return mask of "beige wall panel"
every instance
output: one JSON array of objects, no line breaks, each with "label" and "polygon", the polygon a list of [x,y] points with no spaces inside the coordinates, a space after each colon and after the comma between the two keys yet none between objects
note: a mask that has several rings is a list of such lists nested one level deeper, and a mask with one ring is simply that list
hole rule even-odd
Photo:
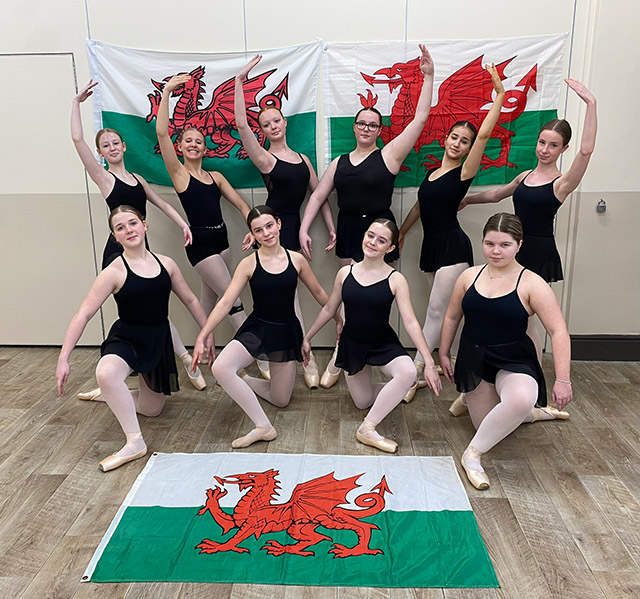
[{"label": "beige wall panel", "polygon": [[[0,236],[0,254],[3,258],[2,273],[3,291],[0,297],[0,339],[2,344],[61,344],[67,325],[83,300],[95,277],[91,256],[91,241],[88,223],[86,197],[57,194],[38,195],[22,194],[1,194],[0,199],[0,221],[3,230]],[[98,344],[102,341],[99,315],[88,326],[83,339],[83,343]]]},{"label": "beige wall panel", "polygon": [[569,297],[569,326],[572,334],[640,334],[640,297],[639,288],[640,242],[638,236],[638,224],[640,220],[639,193],[606,193],[607,212],[597,213],[595,207],[601,195],[596,193],[581,193],[577,203],[580,227],[578,232],[574,259],[572,285]]}]

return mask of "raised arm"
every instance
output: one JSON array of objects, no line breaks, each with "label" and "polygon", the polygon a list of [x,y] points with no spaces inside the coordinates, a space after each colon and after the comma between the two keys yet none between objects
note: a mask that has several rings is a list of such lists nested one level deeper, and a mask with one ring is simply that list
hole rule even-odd
[{"label": "raised arm", "polygon": [[400,167],[419,137],[426,124],[431,106],[433,90],[434,66],[432,58],[424,45],[420,44],[421,55],[420,64],[420,69],[424,76],[423,83],[413,119],[403,130],[400,134],[384,146],[382,153],[388,169],[394,173],[399,172]]},{"label": "raised arm", "polygon": [[493,130],[498,121],[505,97],[505,91],[499,73],[493,64],[485,67],[491,77],[495,93],[494,101],[491,108],[483,121],[476,138],[462,168],[461,179],[466,180],[475,177],[479,169],[486,146]]},{"label": "raised arm", "polygon": [[437,372],[435,364],[431,355],[431,350],[428,346],[423,334],[422,329],[417,319],[411,302],[409,286],[404,276],[397,271],[391,275],[390,285],[395,297],[399,312],[403,322],[404,327],[415,346],[425,360],[424,377],[430,387],[438,396],[442,388],[440,378]]},{"label": "raised arm", "polygon": [[564,201],[568,195],[578,187],[585,173],[595,146],[597,127],[597,105],[595,96],[579,81],[572,79],[564,79],[567,84],[586,104],[586,111],[580,147],[578,154],[575,157],[568,171],[561,176],[555,188],[556,196],[560,201]]},{"label": "raised arm", "polygon": [[260,61],[263,56],[257,55],[235,76],[235,85],[234,106],[236,125],[238,131],[243,145],[249,157],[253,163],[261,173],[269,173],[273,168],[276,161],[275,157],[262,147],[256,138],[248,123],[246,112],[246,105],[244,97],[243,84],[249,73]]},{"label": "raised arm", "polygon": [[175,188],[181,190],[186,189],[189,179],[189,174],[183,164],[178,160],[172,140],[169,134],[169,100],[172,92],[181,85],[189,81],[191,75],[185,74],[173,76],[164,86],[160,103],[158,109],[156,124],[156,129],[160,150],[166,167]]},{"label": "raised arm", "polygon": [[165,200],[154,190],[151,187],[144,178],[139,175],[134,174],[141,184],[146,194],[147,199],[160,210],[177,225],[180,227],[183,233],[184,241],[185,246],[192,243],[192,234],[188,224],[187,224],[174,207]]},{"label": "raised arm", "polygon": [[555,295],[550,286],[539,277],[530,273],[525,273],[527,279],[528,302],[533,312],[537,314],[550,337],[556,378],[553,386],[552,397],[559,410],[563,410],[572,399],[572,387],[570,381],[571,344],[566,324]]},{"label": "raised arm", "polygon": [[88,84],[79,91],[77,95],[73,98],[70,122],[71,137],[75,147],[76,151],[89,175],[99,188],[104,198],[112,191],[115,181],[96,160],[94,153],[84,139],[83,129],[81,117],[80,104],[85,101],[93,94],[93,88],[99,84],[90,80]]},{"label": "raised arm", "polygon": [[450,350],[456,333],[463,316],[462,305],[462,299],[471,281],[470,277],[473,273],[472,269],[467,269],[458,278],[454,286],[452,294],[443,322],[441,331],[439,353],[441,366],[447,380],[452,383],[454,382],[453,375],[453,370],[450,359]]},{"label": "raised arm", "polygon": [[[312,240],[309,235],[309,229],[322,205],[327,199],[329,195],[334,188],[334,178],[339,158],[335,158],[331,163],[323,175],[310,197],[304,212],[299,234],[300,243],[304,254],[311,261]],[[332,231],[329,230],[330,236]]]},{"label": "raised arm", "polygon": [[87,296],[83,301],[78,311],[73,317],[67,329],[57,363],[56,376],[57,388],[59,395],[64,395],[64,387],[68,379],[70,370],[68,361],[70,355],[84,331],[87,324],[106,300],[123,281],[115,268],[107,268],[98,275]]},{"label": "raised arm", "polygon": [[420,213],[419,203],[416,200],[416,202],[407,215],[404,220],[400,228],[399,232],[399,236],[398,243],[399,251],[402,252],[404,242],[406,235],[413,226],[417,221],[419,219]]}]

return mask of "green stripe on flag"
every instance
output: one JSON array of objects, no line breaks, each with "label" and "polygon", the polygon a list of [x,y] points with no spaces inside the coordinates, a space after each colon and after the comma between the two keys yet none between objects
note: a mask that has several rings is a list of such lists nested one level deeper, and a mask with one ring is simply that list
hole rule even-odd
[{"label": "green stripe on flag", "polygon": [[[538,134],[542,125],[557,116],[557,110],[543,110],[541,111],[526,111],[515,120],[502,126],[506,129],[514,132],[508,157],[508,161],[516,165],[516,168],[490,167],[479,171],[473,182],[474,185],[508,184],[519,172],[534,168],[536,164],[535,150]],[[409,169],[401,171],[396,178],[395,187],[419,187],[423,180],[427,170],[434,167],[422,165],[429,161],[428,156],[432,156],[441,161],[444,151],[439,141],[422,147],[417,154],[412,149],[402,166]],[[331,159],[354,150],[355,142],[353,131],[353,117],[330,118],[331,146]],[[499,138],[491,137],[488,143],[485,153],[491,159],[499,158],[501,143]],[[388,126],[390,122],[389,117],[383,117],[383,124]],[[378,139],[378,146],[383,147],[382,141]]]},{"label": "green stripe on flag", "polygon": [[[295,541],[285,532],[268,532],[258,539],[251,537],[238,545],[249,549],[249,553],[222,552],[208,555],[200,553],[196,546],[205,539],[221,542],[230,539],[237,529],[225,535],[209,514],[197,516],[198,508],[128,507],[103,553],[91,578],[92,582],[130,582],[159,581],[224,582],[329,586],[418,587],[498,587],[498,583],[472,511],[400,512],[387,511],[363,520],[376,524],[380,530],[374,530],[369,546],[373,549],[383,549],[384,554],[336,558],[328,552],[332,546],[332,541],[323,541],[309,548],[316,556],[271,556],[261,549],[268,540],[276,540],[283,544],[291,544]],[[357,537],[353,531],[327,529],[319,526],[318,532],[332,538],[334,542],[350,547],[356,545]]]},{"label": "green stripe on flag", "polygon": [[[155,152],[157,141],[155,120],[148,124],[144,118],[113,112],[102,112],[103,127],[114,129],[119,132],[126,144],[125,162],[128,170],[139,174],[151,183],[171,187],[172,183],[164,165],[161,155]],[[229,158],[204,158],[203,168],[210,171],[220,171],[229,181],[234,188],[255,188],[264,187],[264,182],[259,172],[249,159],[239,161],[236,157],[236,152],[243,147],[239,143],[231,150]],[[287,144],[296,151],[308,156],[315,169],[316,159],[316,149],[315,136],[316,116],[314,112],[293,115],[287,118]],[[240,139],[235,129],[232,134],[235,138]]]}]

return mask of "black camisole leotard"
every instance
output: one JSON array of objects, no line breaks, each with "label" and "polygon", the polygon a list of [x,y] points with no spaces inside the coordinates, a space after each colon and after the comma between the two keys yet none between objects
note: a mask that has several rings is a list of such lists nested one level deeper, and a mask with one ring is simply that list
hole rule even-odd
[{"label": "black camisole leotard", "polygon": [[131,270],[123,255],[121,255],[127,274],[124,284],[114,296],[118,309],[118,318],[112,326],[106,339],[101,346],[101,355],[114,354],[120,356],[134,371],[142,375],[148,387],[155,392],[167,395],[179,389],[177,372],[168,318],[168,306],[172,285],[170,276],[158,258],[154,256],[160,267],[160,273],[154,277],[141,277]]}]

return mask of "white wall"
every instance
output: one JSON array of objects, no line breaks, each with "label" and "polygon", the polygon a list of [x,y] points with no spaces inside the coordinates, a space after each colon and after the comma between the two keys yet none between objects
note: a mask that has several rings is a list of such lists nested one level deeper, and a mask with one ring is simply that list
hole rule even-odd
[{"label": "white wall", "polygon": [[[95,277],[94,246],[99,260],[106,235],[105,206],[93,184],[86,186],[84,173],[68,136],[69,107],[76,88],[74,74],[81,85],[90,78],[84,46],[86,36],[124,46],[175,51],[252,51],[307,42],[318,37],[328,41],[422,40],[522,36],[572,31],[573,46],[566,52],[565,73],[584,81],[598,97],[600,126],[596,153],[582,185],[558,215],[557,236],[567,275],[565,284],[555,286],[573,334],[640,333],[639,282],[640,243],[635,228],[640,220],[637,137],[640,117],[635,98],[639,96],[640,47],[636,35],[640,6],[631,0],[613,3],[602,0],[576,0],[560,0],[517,3],[505,0],[481,3],[470,0],[450,3],[421,0],[311,1],[274,0],[214,1],[180,5],[170,0],[89,2],[86,8],[83,0],[35,1],[27,3],[2,3],[0,11],[0,77],[4,84],[1,102],[4,142],[0,164],[0,248],[3,256],[0,337],[1,344],[60,344],[66,325]],[[149,221],[152,249],[176,258],[193,289],[199,292],[199,279],[186,261],[176,226],[151,207]],[[407,241],[401,267],[410,282],[417,313],[423,318],[428,290],[424,276],[416,269],[421,235],[416,227]],[[474,242],[476,256],[480,256],[479,236],[482,225],[496,206],[465,209],[460,220]],[[565,169],[579,141],[583,112],[581,103],[570,95],[565,112],[574,129],[575,139],[565,157]],[[333,257],[316,254],[312,267],[328,290],[338,264]],[[197,330],[182,308],[172,303],[172,316],[189,344]],[[402,219],[415,200],[415,190],[405,188],[394,195],[394,211]],[[99,318],[95,319],[81,341],[95,345],[103,339]],[[225,209],[225,217],[232,234],[244,231],[238,214]],[[308,322],[318,309],[305,291],[302,303]],[[261,203],[266,195],[263,190],[241,192],[250,203]],[[82,107],[87,139],[92,135],[89,103]],[[606,215],[596,214],[594,203],[602,196],[609,204]],[[108,302],[104,317],[107,328],[115,315],[113,302]],[[174,192],[162,187],[162,195],[179,208]],[[331,332],[325,330],[317,339],[319,344],[331,344]],[[218,334],[218,342],[224,342],[230,334],[229,327]]]}]

